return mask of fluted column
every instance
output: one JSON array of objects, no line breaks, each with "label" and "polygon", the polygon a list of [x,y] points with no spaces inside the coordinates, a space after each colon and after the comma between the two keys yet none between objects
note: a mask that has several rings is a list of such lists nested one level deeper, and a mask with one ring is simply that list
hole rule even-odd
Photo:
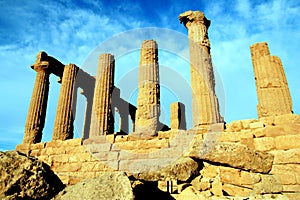
[{"label": "fluted column", "polygon": [[220,116],[219,109],[219,105],[218,100],[215,93],[215,82],[213,69],[210,52],[210,43],[208,37],[208,29],[210,25],[210,21],[206,18],[202,12],[198,11],[188,11],[179,15],[180,22],[183,23],[188,30],[189,45],[190,53],[190,65],[191,77],[192,97],[193,119],[193,126],[205,125],[223,122],[223,118]]},{"label": "fluted column", "polygon": [[135,127],[135,131],[147,135],[154,135],[156,132],[159,120],[160,112],[160,94],[159,75],[158,54],[157,43],[153,40],[144,40],[141,47],[140,58],[139,74],[138,83],[138,91],[137,106]]},{"label": "fluted column", "polygon": [[289,90],[288,85],[284,71],[280,58],[275,56],[271,56],[269,50],[267,43],[263,42],[254,44],[250,47],[255,78],[258,101],[257,110],[259,118],[264,117],[280,115],[285,114],[292,113],[292,102]]},{"label": "fluted column", "polygon": [[92,113],[90,133],[90,137],[110,134],[114,132],[114,122],[112,109],[111,104],[112,106],[112,94],[114,87],[114,73],[115,63],[114,56],[110,54],[101,54],[99,58],[98,70],[96,80],[93,100]]},{"label": "fluted column", "polygon": [[44,52],[40,52],[37,57],[36,63],[31,66],[37,73],[33,90],[29,108],[27,117],[25,125],[25,131],[24,135],[23,144],[27,144],[38,143],[41,141],[43,128],[44,128],[46,114],[47,104],[49,89],[49,74],[50,76],[49,67],[49,63],[46,61],[42,61],[44,57],[48,55]]},{"label": "fluted column", "polygon": [[73,137],[73,128],[74,114],[72,108],[73,110],[73,104],[75,100],[76,99],[74,95],[76,95],[75,89],[75,84],[76,76],[78,71],[78,67],[73,64],[69,64],[64,67],[60,92],[58,103],[54,125],[53,135],[52,136],[52,140],[61,140],[72,139]]}]

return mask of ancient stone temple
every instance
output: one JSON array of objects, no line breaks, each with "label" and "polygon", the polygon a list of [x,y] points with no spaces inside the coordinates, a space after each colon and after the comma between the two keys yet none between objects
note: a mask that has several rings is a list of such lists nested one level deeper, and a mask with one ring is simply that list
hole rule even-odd
[{"label": "ancient stone temple", "polygon": [[273,116],[292,113],[292,102],[287,82],[281,61],[277,56],[271,56],[269,50],[267,43],[263,42],[254,44],[250,47],[251,51],[252,60],[255,77],[256,88],[258,97],[258,101],[257,110],[259,118],[264,117]]},{"label": "ancient stone temple", "polygon": [[210,25],[210,21],[206,18],[202,12],[198,11],[188,11],[179,15],[180,22],[188,29],[188,33],[190,54],[190,67],[191,79],[192,97],[193,119],[193,125],[195,126],[213,124],[223,122],[223,118],[220,116],[219,109],[219,105],[218,100],[215,93],[215,82],[213,69],[211,57],[210,52],[210,43],[208,37],[208,29]]},{"label": "ancient stone temple", "polygon": [[113,133],[114,129],[114,122],[112,110],[112,94],[114,87],[114,71],[115,65],[114,56],[110,54],[102,54],[99,58],[99,62],[96,80],[94,94],[92,112],[91,126],[90,131],[90,137],[109,134]]},{"label": "ancient stone temple", "polygon": [[[258,119],[237,120],[226,124],[219,112],[219,104],[215,92],[215,83],[208,34],[209,21],[201,11],[187,11],[178,17],[188,30],[192,99],[192,113],[186,113],[184,104],[180,102],[170,102],[170,128],[159,121],[160,113],[160,85],[158,56],[158,44],[153,40],[143,40],[140,51],[140,61],[137,86],[138,93],[136,106],[121,98],[121,90],[114,85],[115,59],[111,53],[99,54],[97,76],[89,74],[74,64],[65,65],[44,52],[40,52],[31,68],[36,71],[36,80],[34,85],[26,122],[23,143],[17,146],[16,150],[45,162],[66,185],[73,185],[85,179],[98,177],[107,172],[123,171],[130,175],[130,182],[133,190],[150,187],[149,191],[161,191],[171,199],[235,199],[300,199],[300,142],[300,116],[292,113],[292,103],[287,82],[280,59],[270,55],[267,43],[259,43],[251,46],[251,52],[258,98]],[[41,142],[46,115],[50,73],[58,76],[61,84],[54,129],[51,141]],[[86,102],[86,109],[82,136],[75,138],[73,133],[77,95],[84,95]],[[187,127],[186,115],[193,115],[193,127]],[[119,116],[119,129],[113,126]],[[77,93],[78,88],[82,89],[81,94]]]},{"label": "ancient stone temple", "polygon": [[160,92],[159,77],[158,54],[158,48],[156,42],[153,40],[145,40],[142,44],[140,55],[139,77],[138,82],[138,93],[137,106],[135,128],[136,132],[148,135],[155,135],[159,121],[160,111]]}]

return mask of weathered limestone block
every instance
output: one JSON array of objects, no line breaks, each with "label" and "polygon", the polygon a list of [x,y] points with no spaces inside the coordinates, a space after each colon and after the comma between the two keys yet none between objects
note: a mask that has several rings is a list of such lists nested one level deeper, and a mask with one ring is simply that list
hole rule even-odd
[{"label": "weathered limestone block", "polygon": [[263,122],[257,121],[259,122],[253,122],[249,124],[250,129],[253,130],[260,128],[263,128],[264,126]]},{"label": "weathered limestone block", "polygon": [[266,137],[274,137],[282,135],[286,135],[290,134],[289,132],[285,131],[283,127],[279,126],[275,125],[277,126],[268,126],[264,128],[256,129],[257,130],[253,131],[253,135],[257,138]]},{"label": "weathered limestone block", "polygon": [[188,34],[190,50],[191,76],[192,97],[193,117],[193,125],[195,126],[211,124],[223,122],[223,118],[220,116],[219,109],[219,105],[218,100],[215,94],[215,82],[213,69],[210,52],[210,43],[208,37],[208,29],[210,25],[210,21],[206,18],[202,12],[198,11],[188,11],[179,15],[179,19],[184,25],[188,30]]},{"label": "weathered limestone block", "polygon": [[272,175],[267,175],[261,174],[260,177],[261,177],[261,181],[258,183],[254,185],[254,189],[253,189],[256,194],[266,194],[279,193],[283,191],[283,188],[279,180],[276,176]]},{"label": "weathered limestone block", "polygon": [[259,118],[264,117],[280,115],[292,113],[292,102],[288,86],[283,67],[281,61],[278,57],[270,55],[269,49],[267,43],[263,42],[254,44],[250,47],[255,78],[257,92],[258,98],[258,102],[257,109]]},{"label": "weathered limestone block", "polygon": [[61,181],[54,172],[50,170],[49,166],[37,159],[32,157],[30,157],[15,151],[8,151],[4,152],[0,152],[0,174],[1,178],[0,185],[0,199],[51,199],[59,192],[64,188],[64,186]]},{"label": "weathered limestone block", "polygon": [[271,137],[264,137],[262,138],[255,138],[254,141],[254,146],[256,150],[261,151],[267,151],[274,150],[275,148],[275,139]]},{"label": "weathered limestone block", "polygon": [[92,111],[91,125],[90,130],[90,137],[93,137],[101,135],[105,135],[110,134],[114,132],[114,122],[112,109],[111,105],[112,101],[112,94],[114,87],[114,73],[115,63],[114,56],[110,54],[101,54],[99,58],[98,68],[95,86],[93,102]]},{"label": "weathered limestone block", "polygon": [[24,144],[26,143],[30,144],[35,143],[39,143],[42,137],[42,133],[44,126],[46,114],[47,104],[49,89],[49,78],[50,74],[49,67],[49,62],[43,61],[43,57],[48,55],[44,52],[40,52],[37,56],[36,63],[31,66],[37,73],[33,90],[29,108],[27,117],[25,125],[25,130],[23,142]]},{"label": "weathered limestone block", "polygon": [[177,102],[175,102],[170,105],[170,128],[173,129],[181,129],[186,130],[186,124],[185,111],[185,107],[183,103]]},{"label": "weathered limestone block", "polygon": [[[150,170],[146,171],[142,168],[135,172],[140,172],[138,173],[134,173],[133,175],[136,179],[148,181],[171,180],[187,181],[199,175],[199,164],[191,158],[186,158],[182,157],[180,158],[174,162],[174,160],[169,163],[165,162],[166,163],[163,163],[163,161],[168,159],[153,159],[153,161],[149,160],[152,162],[157,162],[157,165]],[[143,167],[143,163],[142,161],[140,167]],[[158,166],[162,163],[165,164],[165,165]],[[133,163],[133,160],[129,162]],[[122,166],[120,166],[120,169],[122,169]],[[144,162],[144,168],[145,166],[146,162],[145,164]]]},{"label": "weathered limestone block", "polygon": [[140,133],[147,136],[155,135],[157,130],[159,120],[160,112],[160,94],[159,75],[158,54],[158,50],[157,43],[153,40],[145,40],[142,44],[140,55],[139,77],[138,84],[138,93],[137,106],[135,126],[135,132]]},{"label": "weathered limestone block", "polygon": [[71,146],[74,147],[78,146],[78,148],[81,148],[79,146],[82,146],[82,138],[74,138],[76,139],[71,139],[63,142],[63,144],[66,148]]},{"label": "weathered limestone block", "polygon": [[204,146],[198,148],[194,148],[189,154],[189,156],[195,158],[204,160],[209,162],[218,163],[236,168],[254,172],[258,172],[267,173],[271,170],[273,161],[273,155],[266,153],[254,150],[252,150],[245,146],[232,143],[215,143],[217,144]]},{"label": "weathered limestone block", "polygon": [[274,160],[273,164],[300,164],[300,148],[296,148],[298,149],[281,150],[276,150],[268,152],[274,155]]},{"label": "weathered limestone block", "polygon": [[191,186],[186,188],[178,195],[178,196],[177,200],[204,200],[208,199],[206,198],[208,197],[202,194],[198,191],[192,187]]},{"label": "weathered limestone block", "polygon": [[287,164],[283,165],[283,164],[280,165],[274,164],[270,173],[276,175],[279,179],[282,184],[287,185],[300,184],[300,165],[298,164]]},{"label": "weathered limestone block", "polygon": [[73,137],[73,128],[74,130],[73,124],[75,113],[74,114],[75,109],[76,95],[75,88],[76,90],[75,84],[76,76],[78,71],[78,67],[73,64],[69,64],[64,67],[64,69],[61,86],[57,109],[56,116],[54,124],[54,128],[52,138],[52,140],[61,140],[72,139]]},{"label": "weathered limestone block", "polygon": [[64,141],[58,140],[54,141],[46,142],[45,146],[46,148],[50,147],[57,148],[61,147],[63,145]]},{"label": "weathered limestone block", "polygon": [[45,142],[40,142],[42,143],[32,144],[30,146],[30,150],[39,150],[44,149],[44,148],[46,144]]},{"label": "weathered limestone block", "polygon": [[219,169],[220,172],[219,175],[221,179],[222,183],[226,183],[242,187],[253,188],[253,185],[257,183],[261,180],[260,175],[259,173],[255,173],[249,172],[242,170],[228,167],[220,166]]},{"label": "weathered limestone block", "polygon": [[292,135],[278,136],[275,139],[275,141],[276,149],[281,150],[287,150],[296,148],[300,148],[300,141],[299,143],[300,138],[300,134],[296,135]]},{"label": "weathered limestone block", "polygon": [[226,124],[226,131],[231,132],[240,132],[242,129],[242,122],[239,120],[235,121],[234,121],[228,124]]},{"label": "weathered limestone block", "polygon": [[239,132],[223,132],[219,134],[218,139],[219,142],[239,142],[241,139],[241,133]]},{"label": "weathered limestone block", "polygon": [[288,114],[284,115],[276,116],[275,115],[274,120],[275,125],[300,125],[300,115],[294,114]]},{"label": "weathered limestone block", "polygon": [[125,173],[119,172],[108,172],[97,178],[87,179],[75,185],[68,187],[58,195],[55,199],[57,200],[72,199],[76,200],[87,199],[98,199],[109,200],[113,199],[132,200],[134,199],[134,195],[131,186],[130,181]]},{"label": "weathered limestone block", "polygon": [[222,183],[219,177],[215,177],[217,178],[213,179],[213,181],[211,185],[212,186],[211,189],[212,194],[216,196],[223,196],[222,185]]},{"label": "weathered limestone block", "polygon": [[116,146],[116,150],[118,146],[118,148],[124,150],[131,150],[131,151],[143,149],[153,149],[168,148],[168,140],[166,139],[157,139],[147,140],[143,139],[145,140],[128,141],[120,143],[115,143],[114,146]]},{"label": "weathered limestone block", "polygon": [[228,184],[224,183],[222,187],[223,191],[227,193],[228,195],[233,196],[242,197],[246,197],[250,196],[250,195],[252,191],[252,190],[248,188],[242,187],[236,185]]},{"label": "weathered limestone block", "polygon": [[284,194],[287,198],[287,199],[291,200],[296,199],[300,199],[300,191],[299,193],[295,193],[293,192],[291,193],[284,193]]},{"label": "weathered limestone block", "polygon": [[201,170],[200,173],[203,177],[210,178],[214,178],[219,175],[220,170],[218,166],[212,165],[206,162],[203,162],[204,166]]},{"label": "weathered limestone block", "polygon": [[292,192],[299,193],[300,191],[300,185],[282,185],[284,193],[285,192]]},{"label": "weathered limestone block", "polygon": [[[211,184],[212,180],[211,178],[202,177],[204,176],[202,175],[199,176],[197,177],[191,181],[192,186],[196,189],[196,190],[201,191],[209,190],[211,188]],[[201,174],[201,172],[199,173]]]}]

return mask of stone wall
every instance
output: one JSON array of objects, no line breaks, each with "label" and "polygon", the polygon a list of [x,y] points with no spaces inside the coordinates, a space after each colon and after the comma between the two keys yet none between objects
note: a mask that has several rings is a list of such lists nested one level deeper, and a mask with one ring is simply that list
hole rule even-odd
[{"label": "stone wall", "polygon": [[[299,140],[300,116],[290,114],[266,118],[235,121],[227,125],[224,132],[212,132],[208,129],[174,130],[159,132],[158,136],[145,139],[137,138],[130,135],[113,135],[101,136],[83,141],[79,139],[61,140],[35,144],[22,144],[17,146],[17,150],[38,158],[48,164],[51,168],[62,180],[66,184],[74,184],[85,178],[99,176],[106,171],[126,171],[138,178],[144,179],[149,176],[140,174],[152,174],[151,180],[163,182],[171,180],[177,182],[175,196],[184,195],[184,186],[193,188],[187,189],[207,196],[211,195],[220,196],[226,195],[233,196],[241,196],[275,194],[283,194],[292,199],[300,198],[300,145]],[[155,177],[152,172],[176,163],[181,157],[190,157],[196,160],[202,166],[197,177],[178,182],[180,174],[168,173]],[[172,166],[169,170],[176,170]]]},{"label": "stone wall", "polygon": [[36,157],[50,166],[52,170],[56,173],[63,183],[67,185],[76,183],[86,178],[90,178],[100,176],[103,172],[108,171],[114,171],[114,170],[101,163],[97,160],[92,157],[92,156],[82,144],[82,139],[78,138],[79,139],[72,139],[63,141],[59,140],[54,141],[35,144],[27,145],[29,144],[22,144],[17,146],[16,150],[20,151],[29,155]]},{"label": "stone wall", "polygon": [[220,141],[225,142],[233,142],[245,145],[252,149],[272,154],[274,157],[272,168],[269,174],[274,175],[282,186],[282,192],[292,199],[300,199],[300,142],[299,144],[300,136],[299,132],[300,128],[300,119],[299,115],[288,114],[286,115],[262,118],[259,120],[242,120],[233,122],[227,125],[227,130],[219,138]]}]

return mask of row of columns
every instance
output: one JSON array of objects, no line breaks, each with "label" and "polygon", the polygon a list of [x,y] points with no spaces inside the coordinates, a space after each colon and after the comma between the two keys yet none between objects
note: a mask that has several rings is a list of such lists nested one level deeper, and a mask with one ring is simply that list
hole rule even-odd
[{"label": "row of columns", "polygon": [[[210,48],[207,33],[209,22],[200,11],[194,12],[187,12],[180,15],[180,19],[189,30],[191,61],[191,84],[193,92],[193,121],[194,126],[221,122],[222,119],[219,113],[218,102],[214,89],[214,78],[210,55]],[[158,53],[157,43],[153,40],[145,40],[142,44],[141,48],[138,86],[139,92],[138,94],[135,127],[135,132],[150,135],[156,134],[159,125],[160,107],[160,93],[159,76]],[[92,137],[112,133],[114,129],[114,119],[112,107],[112,95],[114,87],[114,77],[115,63],[114,56],[110,54],[102,54],[99,58],[98,69],[95,84],[93,99],[89,137]],[[38,54],[37,59],[32,68],[37,71],[37,75],[25,127],[25,134],[23,143],[36,143],[41,141],[43,127],[45,120],[49,87],[49,76],[51,72],[51,63],[47,61],[47,54],[43,52]],[[62,82],[59,98],[52,139],[55,140],[65,140],[73,137],[73,124],[75,112],[76,93],[75,86],[78,69],[74,64],[68,64],[62,70]],[[171,127],[175,129],[186,129],[185,119],[182,119],[183,115],[184,105],[178,103],[171,106]],[[57,65],[55,69],[57,71]]]},{"label": "row of columns", "polygon": [[[198,126],[223,122],[223,119],[220,115],[218,102],[215,92],[215,83],[210,51],[210,45],[207,32],[210,22],[201,11],[188,11],[179,16],[180,20],[188,30],[188,34],[190,47],[191,78],[193,115],[193,126]],[[140,58],[139,76],[138,87],[139,91],[138,95],[135,127],[135,131],[149,135],[155,135],[159,123],[160,109],[160,93],[159,76],[158,53],[157,43],[153,40],[145,40],[142,44]],[[99,59],[93,99],[91,123],[89,133],[90,137],[112,133],[114,129],[114,120],[112,106],[112,95],[114,87],[114,75],[115,63],[114,56],[110,54],[102,54]],[[41,141],[42,130],[44,126],[49,86],[49,76],[51,72],[51,63],[46,61],[47,53],[41,52],[32,68],[37,71],[37,75],[25,128],[24,143],[36,143]],[[73,137],[74,103],[76,100],[75,81],[78,69],[73,63],[64,67],[62,78],[62,82],[52,140],[65,140]],[[172,128],[185,128],[185,125],[180,125],[182,115],[179,108],[184,106],[180,104],[175,104],[171,106]],[[176,120],[174,117],[181,118]]]},{"label": "row of columns", "polygon": [[[49,77],[52,72],[52,63],[49,61],[48,56],[45,52],[39,52],[37,56],[36,62],[31,66],[37,73],[29,108],[27,117],[25,125],[25,130],[23,142],[27,144],[36,143],[40,142],[42,137],[42,132],[44,127],[46,114],[47,104],[49,89]],[[62,140],[73,138],[73,134],[74,106],[74,102],[76,102],[75,85],[75,81],[78,70],[78,67],[73,64],[70,64],[65,66],[61,69],[63,72],[61,79],[61,86],[56,115],[54,126],[53,135],[52,139],[55,140],[59,139]],[[57,66],[55,66],[55,70],[57,70]]]},{"label": "row of columns", "polygon": [[[52,72],[61,78],[61,86],[52,139],[55,140],[64,140],[73,138],[73,123],[75,114],[76,90],[76,78],[78,74],[79,68],[73,64],[64,66],[54,59],[50,57],[44,52],[40,52],[37,56],[35,63],[31,66],[37,73],[31,100],[25,126],[25,131],[23,143],[37,143],[41,141],[45,120],[49,88],[49,77]],[[193,126],[196,127],[224,122],[219,112],[219,103],[215,93],[215,82],[210,50],[210,43],[208,37],[208,30],[210,22],[201,11],[188,11],[179,15],[180,22],[188,29],[188,33],[190,53],[190,67],[191,77],[193,120]],[[259,103],[257,107],[259,118],[290,113],[292,113],[292,103],[287,83],[282,64],[279,58],[275,56],[271,56],[268,47],[266,43],[259,43],[251,46],[251,52]],[[137,109],[133,119],[135,120],[134,125],[135,132],[151,136],[157,133],[160,124],[159,120],[160,112],[160,90],[159,77],[158,50],[157,43],[153,40],[145,40],[141,47],[139,71]],[[114,80],[115,63],[114,56],[110,54],[102,54],[99,58],[97,75],[95,82],[95,88],[90,96],[89,109],[91,109],[91,119],[88,119],[89,129],[85,129],[89,137],[94,137],[109,134],[114,132],[114,120],[112,104],[113,100]],[[186,129],[186,125],[183,104],[176,102],[170,106],[170,124],[172,129]],[[133,112],[129,110],[130,116]]]}]

